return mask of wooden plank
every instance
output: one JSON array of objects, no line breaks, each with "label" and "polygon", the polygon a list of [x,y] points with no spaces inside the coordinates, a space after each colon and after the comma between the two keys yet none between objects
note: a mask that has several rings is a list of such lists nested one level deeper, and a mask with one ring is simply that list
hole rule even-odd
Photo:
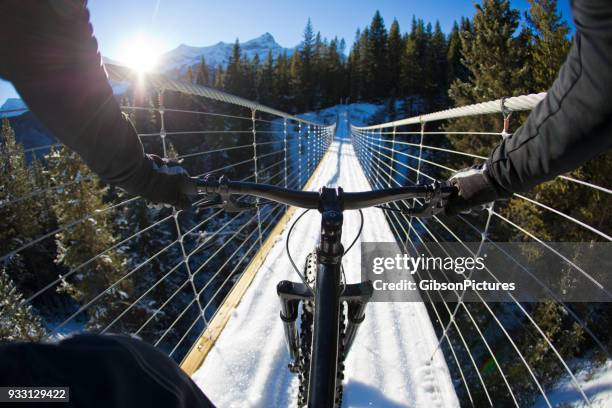
[{"label": "wooden plank", "polygon": [[[249,264],[239,280],[234,286],[218,310],[213,318],[183,360],[180,366],[187,374],[191,376],[200,368],[209,352],[213,347],[230,318],[233,310],[237,307],[253,280],[257,272],[265,260],[275,243],[277,236],[281,234],[296,210],[291,206],[279,221]],[[324,156],[308,181],[304,189],[306,190],[310,188],[315,178],[321,170],[322,164],[329,154],[329,150]]]}]

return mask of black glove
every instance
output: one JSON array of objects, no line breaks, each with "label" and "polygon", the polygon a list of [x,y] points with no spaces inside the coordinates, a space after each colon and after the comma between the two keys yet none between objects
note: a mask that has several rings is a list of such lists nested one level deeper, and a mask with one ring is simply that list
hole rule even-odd
[{"label": "black glove", "polygon": [[485,205],[499,199],[511,197],[511,193],[505,191],[497,187],[488,172],[485,163],[460,170],[449,179],[449,182],[457,188],[458,193],[450,197],[445,209],[445,214],[450,215],[456,215],[460,213],[468,213],[472,210],[480,209],[484,209]]},{"label": "black glove", "polygon": [[148,154],[148,158],[152,160],[153,170],[155,172],[156,184],[144,197],[155,203],[170,205],[182,209],[188,209],[191,205],[191,200],[187,193],[193,190],[193,182],[188,173],[180,164],[180,162],[169,159],[162,158],[153,154]]}]

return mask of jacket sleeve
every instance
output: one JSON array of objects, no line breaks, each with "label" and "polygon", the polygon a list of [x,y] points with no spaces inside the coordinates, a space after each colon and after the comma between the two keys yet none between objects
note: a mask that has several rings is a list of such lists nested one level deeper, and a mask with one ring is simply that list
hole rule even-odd
[{"label": "jacket sleeve", "polygon": [[[135,338],[122,335],[110,335],[78,334],[53,343],[17,342],[0,343],[0,384],[9,384],[15,387],[68,387],[70,402],[66,404],[54,403],[30,404],[31,407],[77,407],[98,408],[121,407],[174,408],[214,408],[213,404],[197,385],[173,360],[160,350]],[[19,407],[28,405],[8,403],[2,407]]]},{"label": "jacket sleeve", "polygon": [[[178,193],[177,188],[165,180],[165,175],[155,171],[152,160],[144,154],[143,148],[131,123],[121,111],[114,97],[103,66],[86,5],[85,0],[3,0],[0,4],[0,13],[3,17],[3,22],[0,26],[0,45],[3,55],[0,59],[0,77],[12,82],[16,89],[34,114],[55,137],[79,154],[87,165],[105,181],[152,200],[172,203]],[[160,189],[160,184],[165,184],[166,189]]]},{"label": "jacket sleeve", "polygon": [[610,148],[612,144],[612,103],[610,99],[612,92],[612,2],[608,0],[575,0],[571,5],[576,28],[576,36],[568,56],[546,97],[531,113],[523,126],[494,149],[487,163],[489,173],[498,186],[509,192],[520,192],[528,190],[540,183],[551,179],[558,175],[572,170]]}]

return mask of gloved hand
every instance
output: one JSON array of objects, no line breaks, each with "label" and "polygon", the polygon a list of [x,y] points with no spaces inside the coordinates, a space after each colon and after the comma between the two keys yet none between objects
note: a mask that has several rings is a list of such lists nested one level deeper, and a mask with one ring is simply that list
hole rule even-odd
[{"label": "gloved hand", "polygon": [[502,198],[508,198],[511,194],[497,187],[489,174],[485,163],[460,170],[449,179],[449,182],[458,189],[458,193],[450,197],[445,209],[445,215],[456,215],[460,213],[468,213],[472,210],[480,209],[484,209],[486,204]]},{"label": "gloved hand", "polygon": [[153,170],[155,174],[155,185],[145,197],[156,204],[164,204],[173,206],[182,209],[188,209],[191,205],[191,201],[189,195],[194,188],[193,182],[188,173],[180,164],[180,162],[174,160],[163,158],[153,154],[147,154],[148,158],[152,161]]}]

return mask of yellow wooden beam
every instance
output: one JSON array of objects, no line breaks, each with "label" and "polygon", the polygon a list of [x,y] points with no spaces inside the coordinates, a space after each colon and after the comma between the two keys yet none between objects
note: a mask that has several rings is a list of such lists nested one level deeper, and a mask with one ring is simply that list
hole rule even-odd
[{"label": "yellow wooden beam", "polygon": [[[296,210],[294,207],[290,207],[276,225],[264,242],[243,273],[221,305],[213,318],[182,361],[180,366],[188,375],[192,375],[200,368],[209,352],[213,347],[230,318],[233,310],[237,307],[264,261],[275,243],[277,236],[281,234]],[[321,170],[322,164],[329,153],[329,150],[324,156],[308,181],[304,189],[308,190]]]}]

